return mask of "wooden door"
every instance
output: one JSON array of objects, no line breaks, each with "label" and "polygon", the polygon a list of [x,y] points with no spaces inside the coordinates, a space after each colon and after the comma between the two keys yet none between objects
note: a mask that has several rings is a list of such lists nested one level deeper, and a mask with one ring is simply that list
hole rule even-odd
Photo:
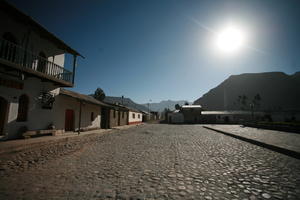
[{"label": "wooden door", "polygon": [[4,135],[3,134],[5,123],[7,111],[7,102],[4,98],[0,97],[0,135]]},{"label": "wooden door", "polygon": [[65,112],[65,131],[74,131],[74,118],[75,120],[74,114],[74,110],[68,109]]}]

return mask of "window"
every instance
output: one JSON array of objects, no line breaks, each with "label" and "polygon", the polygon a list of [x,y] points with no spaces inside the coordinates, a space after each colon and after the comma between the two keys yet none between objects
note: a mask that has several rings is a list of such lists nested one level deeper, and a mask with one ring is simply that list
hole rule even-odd
[{"label": "window", "polygon": [[25,95],[21,95],[19,99],[19,103],[18,112],[17,121],[21,122],[23,121],[27,121],[28,110],[29,104],[29,100],[28,96],[24,94]]},{"label": "window", "polygon": [[91,112],[91,121],[94,121],[94,112]]},{"label": "window", "polygon": [[114,110],[113,113],[113,118],[116,118],[116,110]]},{"label": "window", "polygon": [[140,114],[138,114],[138,118],[140,118]]},{"label": "window", "polygon": [[133,119],[135,119],[135,113],[132,114]]},{"label": "window", "polygon": [[124,110],[122,113],[122,118],[124,118]]}]

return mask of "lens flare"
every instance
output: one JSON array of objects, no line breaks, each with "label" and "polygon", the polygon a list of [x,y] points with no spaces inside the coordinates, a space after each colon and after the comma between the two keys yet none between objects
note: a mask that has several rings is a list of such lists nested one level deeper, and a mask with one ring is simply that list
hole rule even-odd
[{"label": "lens flare", "polygon": [[229,26],[222,30],[217,36],[216,44],[219,50],[225,53],[231,54],[232,53],[238,52],[243,46],[245,42],[245,34],[239,29],[233,26]]}]

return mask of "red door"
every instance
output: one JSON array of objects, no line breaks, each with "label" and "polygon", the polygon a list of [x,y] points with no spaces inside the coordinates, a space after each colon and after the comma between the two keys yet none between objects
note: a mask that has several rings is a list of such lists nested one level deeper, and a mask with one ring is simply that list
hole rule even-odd
[{"label": "red door", "polygon": [[65,131],[74,131],[74,111],[70,109],[67,109],[65,112]]}]

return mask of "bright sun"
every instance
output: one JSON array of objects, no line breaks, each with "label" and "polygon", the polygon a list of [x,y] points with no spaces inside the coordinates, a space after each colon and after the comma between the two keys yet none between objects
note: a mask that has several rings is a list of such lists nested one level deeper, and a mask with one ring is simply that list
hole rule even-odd
[{"label": "bright sun", "polygon": [[232,26],[229,26],[227,27],[217,34],[217,38],[216,42],[218,49],[224,53],[229,54],[235,53],[241,50],[245,42],[245,35],[241,30],[236,27]]}]

